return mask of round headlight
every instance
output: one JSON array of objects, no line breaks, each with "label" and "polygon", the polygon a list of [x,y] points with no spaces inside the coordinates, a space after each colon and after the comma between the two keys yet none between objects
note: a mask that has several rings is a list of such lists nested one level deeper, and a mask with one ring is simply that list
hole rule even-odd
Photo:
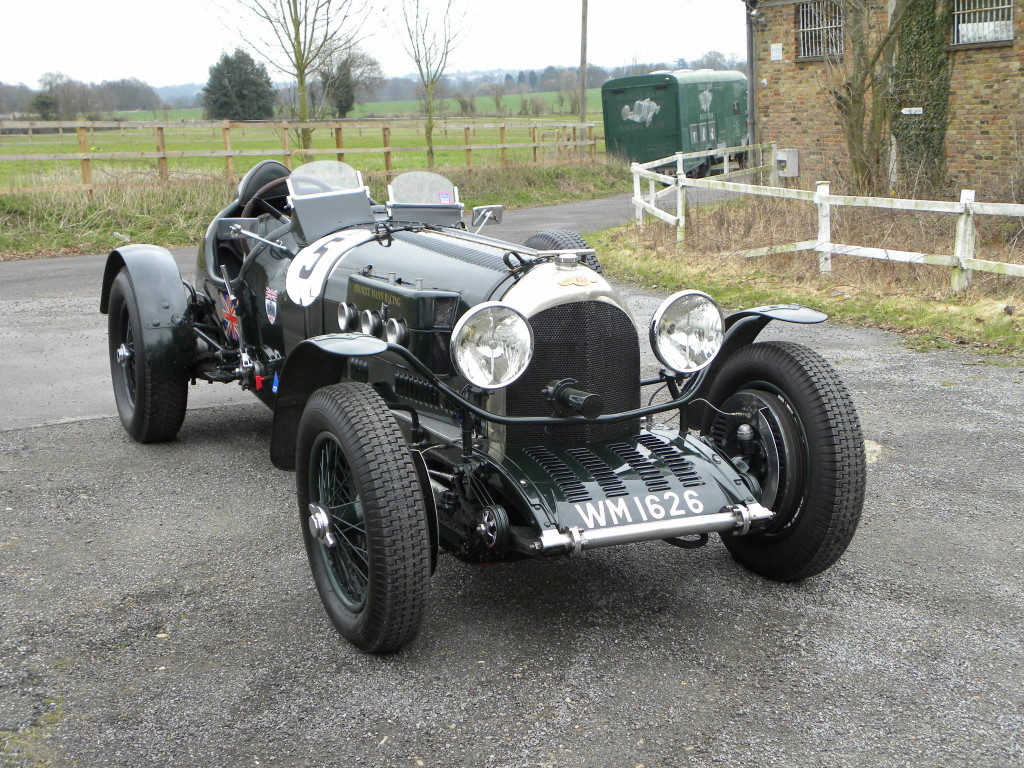
[{"label": "round headlight", "polygon": [[663,364],[677,372],[686,374],[695,372],[709,365],[721,347],[724,335],[724,319],[721,309],[711,297],[699,291],[687,290],[673,294],[662,303],[655,314],[650,327],[651,344],[656,355]]},{"label": "round headlight", "polygon": [[475,307],[462,316],[454,328],[451,343],[451,352],[453,361],[460,374],[473,385],[485,389],[501,388],[514,382],[526,369],[532,357],[534,341],[532,327],[523,315],[509,306],[496,302],[486,302]]}]

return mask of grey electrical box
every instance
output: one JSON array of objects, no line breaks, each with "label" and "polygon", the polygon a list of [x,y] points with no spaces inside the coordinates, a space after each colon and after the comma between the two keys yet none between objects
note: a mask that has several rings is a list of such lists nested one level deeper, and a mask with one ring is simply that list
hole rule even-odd
[{"label": "grey electrical box", "polygon": [[776,152],[776,162],[779,177],[795,177],[799,176],[799,154],[797,149],[778,149]]}]

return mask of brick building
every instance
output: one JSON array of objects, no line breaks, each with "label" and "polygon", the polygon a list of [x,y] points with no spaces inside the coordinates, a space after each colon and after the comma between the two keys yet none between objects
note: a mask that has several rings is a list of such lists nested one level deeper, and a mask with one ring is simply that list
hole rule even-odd
[{"label": "brick building", "polygon": [[[748,7],[748,41],[754,64],[753,85],[758,141],[777,141],[779,146],[799,150],[799,187],[809,187],[817,179],[840,181],[847,161],[846,141],[827,89],[835,87],[837,63],[850,46],[842,6],[834,0],[745,0]],[[945,146],[946,174],[953,186],[979,189],[994,194],[1006,194],[1011,188],[1011,175],[1024,171],[1024,0],[937,0],[948,8],[945,49],[950,59],[949,118]],[[896,0],[874,2],[875,30],[885,30]]]}]

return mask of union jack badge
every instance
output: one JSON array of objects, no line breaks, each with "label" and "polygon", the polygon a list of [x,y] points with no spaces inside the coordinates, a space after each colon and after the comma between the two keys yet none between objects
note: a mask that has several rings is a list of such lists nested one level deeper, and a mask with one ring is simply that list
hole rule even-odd
[{"label": "union jack badge", "polygon": [[225,332],[228,339],[235,341],[239,341],[239,319],[237,311],[237,299],[232,298],[226,293],[220,291],[220,311]]},{"label": "union jack badge", "polygon": [[271,324],[275,323],[277,316],[277,306],[279,291],[270,288],[266,288],[265,295],[265,308],[268,320]]}]

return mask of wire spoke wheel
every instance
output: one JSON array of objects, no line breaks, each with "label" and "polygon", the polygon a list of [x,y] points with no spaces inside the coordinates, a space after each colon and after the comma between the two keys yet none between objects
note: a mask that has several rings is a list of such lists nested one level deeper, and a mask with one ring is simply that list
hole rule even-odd
[{"label": "wire spoke wheel", "polygon": [[426,508],[419,478],[400,429],[380,396],[366,384],[345,382],[315,391],[305,406],[298,433],[296,459],[299,514],[312,575],[324,609],[339,633],[362,650],[380,654],[397,650],[413,640],[420,626],[428,592],[431,567],[431,552]]},{"label": "wire spoke wheel", "polygon": [[328,510],[334,545],[330,547],[322,541],[318,542],[329,565],[328,573],[339,596],[350,610],[357,611],[365,604],[369,563],[366,548],[366,536],[360,499],[353,482],[352,473],[337,440],[332,434],[324,432],[314,442],[309,479],[311,503],[318,503]]}]

